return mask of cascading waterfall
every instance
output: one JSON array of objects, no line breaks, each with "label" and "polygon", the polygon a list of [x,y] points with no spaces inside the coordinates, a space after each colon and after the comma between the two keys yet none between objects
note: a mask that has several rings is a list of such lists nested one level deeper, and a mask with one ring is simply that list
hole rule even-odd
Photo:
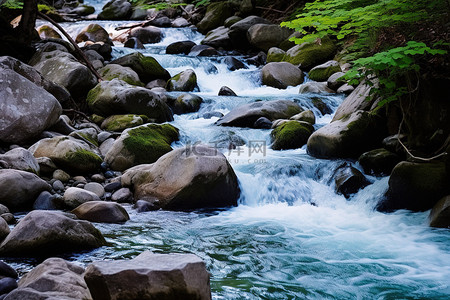
[{"label": "cascading waterfall", "polygon": [[[196,93],[205,100],[199,112],[176,116],[172,124],[180,129],[181,139],[173,147],[181,147],[198,142],[213,145],[222,138],[232,135],[244,140],[246,145],[236,149],[223,151],[233,167],[241,184],[242,196],[238,207],[220,211],[173,212],[169,211],[158,211],[139,214],[127,206],[131,219],[124,225],[96,224],[111,245],[87,253],[72,255],[69,259],[84,263],[105,259],[131,258],[145,250],[160,252],[188,252],[197,254],[204,259],[211,274],[211,285],[214,299],[417,299],[446,299],[450,293],[450,247],[448,230],[432,229],[427,226],[427,213],[413,213],[403,210],[388,215],[373,210],[387,188],[389,179],[370,177],[372,183],[348,200],[334,192],[333,171],[343,160],[319,160],[308,155],[305,148],[295,150],[275,151],[270,149],[270,130],[214,126],[217,118],[203,119],[204,113],[215,111],[225,114],[233,108],[256,100],[289,99],[315,112],[318,128],[331,121],[331,115],[322,115],[311,103],[311,97],[321,98],[334,112],[343,99],[343,95],[298,95],[298,86],[281,90],[260,85],[260,70],[253,66],[233,72],[229,71],[221,58],[194,57],[164,54],[165,47],[174,41],[191,40],[197,43],[204,37],[190,28],[178,29],[163,29],[165,38],[160,43],[147,46],[142,52],[155,58],[173,75],[190,68],[197,74],[200,91]],[[73,36],[90,22],[63,24]],[[221,86],[228,86],[237,93],[238,97],[215,96]],[[128,22],[95,21],[110,31]],[[136,50],[116,46],[112,55],[118,57]],[[265,146],[260,152],[252,148],[252,142]],[[30,265],[18,262],[19,269],[26,270]]]}]

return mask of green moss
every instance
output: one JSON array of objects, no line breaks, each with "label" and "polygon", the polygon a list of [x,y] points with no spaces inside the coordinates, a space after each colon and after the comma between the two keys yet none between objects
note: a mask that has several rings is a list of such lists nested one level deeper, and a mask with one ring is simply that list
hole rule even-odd
[{"label": "green moss", "polygon": [[125,138],[123,142],[126,149],[135,156],[135,164],[153,163],[160,157],[172,150],[170,144],[179,139],[179,133],[177,128],[169,124],[157,125],[159,124],[150,124],[146,126],[142,126],[128,131],[129,137]]},{"label": "green moss", "polygon": [[291,117],[303,111],[302,110],[301,108],[297,106],[292,105],[288,107],[286,112],[289,118],[290,117]]},{"label": "green moss", "polygon": [[105,120],[105,118],[96,114],[93,114],[90,116],[90,120],[96,124],[99,125]]},{"label": "green moss", "polygon": [[94,145],[98,147],[98,141],[94,139],[90,136],[86,134],[81,132],[77,132],[77,134],[81,137],[85,139]]},{"label": "green moss", "polygon": [[269,52],[267,56],[267,63],[274,62],[281,62],[283,59],[285,55],[285,53],[281,52]]},{"label": "green moss", "polygon": [[306,126],[306,125],[296,121],[289,121],[280,126],[276,128],[272,131],[271,136],[273,142],[272,149],[275,150],[294,149],[302,147],[307,141],[309,137],[312,133],[312,128]]},{"label": "green moss", "polygon": [[319,68],[311,70],[308,74],[308,77],[312,80],[320,82],[325,81],[333,74],[339,72],[341,72],[341,69],[339,65],[335,65],[337,66],[332,66],[325,68]]},{"label": "green moss", "polygon": [[70,162],[71,167],[72,166],[83,166],[83,169],[95,169],[100,167],[100,164],[104,161],[98,155],[94,153],[84,149],[80,148],[81,149],[78,149],[74,152],[70,152],[68,153],[66,158],[68,162]]},{"label": "green moss", "polygon": [[86,101],[89,106],[93,106],[95,103],[98,97],[102,91],[101,84],[97,84],[94,88],[89,91],[86,98]]},{"label": "green moss", "polygon": [[[109,131],[122,131],[125,129],[138,126],[143,124],[145,120],[141,117],[136,115],[130,114],[127,115],[116,115],[108,117],[102,125],[102,128]],[[145,115],[144,118],[148,119]]]},{"label": "green moss", "polygon": [[292,56],[286,55],[283,60],[291,63],[295,65],[300,65],[303,70],[308,70],[318,64],[323,63],[332,58],[336,50],[335,44],[328,38],[322,38],[321,44],[313,43],[307,43],[303,44],[297,52]]}]

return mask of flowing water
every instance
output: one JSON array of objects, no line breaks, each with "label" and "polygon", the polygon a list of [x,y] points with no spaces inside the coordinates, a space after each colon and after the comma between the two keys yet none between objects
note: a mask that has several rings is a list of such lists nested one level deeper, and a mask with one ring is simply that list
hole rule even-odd
[{"label": "flowing water", "polygon": [[[160,43],[146,46],[145,55],[152,55],[173,75],[189,68],[194,69],[198,77],[199,93],[204,100],[200,112],[176,116],[172,124],[180,129],[181,139],[174,147],[184,147],[199,142],[212,145],[230,136],[242,138],[247,144],[232,150],[222,150],[235,170],[241,185],[242,194],[238,207],[217,211],[171,212],[167,211],[137,213],[130,207],[126,207],[132,219],[123,225],[96,224],[111,245],[93,251],[67,257],[82,264],[97,260],[132,258],[145,250],[161,253],[175,252],[196,254],[205,260],[211,275],[211,286],[214,299],[448,299],[450,295],[450,234],[449,230],[429,228],[427,222],[428,212],[416,213],[404,211],[388,214],[378,212],[373,209],[388,187],[388,178],[369,178],[373,183],[348,200],[335,193],[332,172],[343,160],[319,160],[307,155],[305,147],[296,150],[276,151],[270,150],[270,130],[221,127],[214,125],[217,118],[203,119],[204,112],[220,112],[225,114],[235,107],[258,100],[287,99],[298,102],[303,108],[313,109],[318,121],[317,128],[329,122],[332,115],[322,115],[310,102],[313,97],[319,98],[334,111],[343,99],[343,95],[298,94],[298,86],[283,90],[262,86],[260,79],[260,70],[252,66],[244,70],[229,72],[221,58],[203,58],[164,54],[165,47],[172,42],[182,40],[200,41],[203,37],[190,28],[180,29],[163,29],[165,37]],[[239,97],[216,97],[220,87],[225,85],[234,90]],[[88,23],[64,24],[73,35]],[[112,55],[118,57],[135,50],[116,46]],[[98,22],[111,31],[119,22]],[[22,263],[15,264],[24,271],[32,264]]]}]

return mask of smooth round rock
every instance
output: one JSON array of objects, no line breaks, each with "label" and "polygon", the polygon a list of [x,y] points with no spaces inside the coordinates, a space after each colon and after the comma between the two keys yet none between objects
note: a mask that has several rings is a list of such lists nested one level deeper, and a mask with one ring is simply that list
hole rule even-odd
[{"label": "smooth round rock", "polygon": [[87,183],[84,187],[85,190],[92,192],[98,196],[98,197],[102,197],[103,196],[105,192],[104,188],[100,183],[94,182],[89,182],[91,183]]}]

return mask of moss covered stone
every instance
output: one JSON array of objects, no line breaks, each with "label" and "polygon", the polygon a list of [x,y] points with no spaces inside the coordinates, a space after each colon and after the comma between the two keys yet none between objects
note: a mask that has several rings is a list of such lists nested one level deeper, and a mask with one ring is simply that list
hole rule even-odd
[{"label": "moss covered stone", "polygon": [[325,37],[321,41],[320,43],[312,42],[314,43],[305,43],[296,46],[288,50],[283,60],[291,63],[295,65],[300,65],[302,70],[309,70],[313,67],[317,65],[325,62],[333,57],[336,51],[336,46],[329,38]]},{"label": "moss covered stone", "polygon": [[80,148],[75,151],[71,152],[68,152],[66,156],[66,160],[69,161],[72,166],[81,165],[83,165],[83,169],[89,169],[93,170],[98,169],[103,161],[100,156],[92,152],[82,148]]},{"label": "moss covered stone", "polygon": [[224,24],[225,20],[234,15],[233,7],[231,3],[223,1],[225,2],[220,2],[209,4],[206,13],[204,17],[197,25],[198,31],[204,34],[211,30],[220,26]]},{"label": "moss covered stone", "polygon": [[305,122],[289,121],[274,129],[271,133],[271,137],[273,142],[272,147],[273,150],[296,149],[301,147],[306,144],[309,137],[314,130],[312,126]]},{"label": "moss covered stone", "polygon": [[197,87],[197,77],[195,73],[192,69],[189,69],[177,74],[173,77],[167,82],[166,89],[169,91],[194,91]]},{"label": "moss covered stone", "polygon": [[117,64],[108,64],[108,65],[98,70],[99,74],[101,75],[104,80],[111,80],[115,78],[117,78],[126,82],[132,85],[139,86],[144,86],[144,85],[140,80],[139,75],[133,70],[129,67],[125,67]]},{"label": "moss covered stone", "polygon": [[97,19],[102,20],[122,20],[126,19],[131,15],[132,11],[132,4],[125,0],[111,0],[104,6],[102,12],[98,15]]},{"label": "moss covered stone", "polygon": [[148,119],[145,115],[140,116],[132,114],[128,114],[126,115],[114,115],[109,117],[105,119],[101,125],[101,128],[108,131],[122,131],[128,128],[135,127],[144,124],[144,122],[148,120]]},{"label": "moss covered stone", "polygon": [[174,113],[178,114],[182,114],[186,113],[195,112],[199,110],[202,103],[203,103],[203,99],[196,95],[187,93],[181,95],[176,99],[173,107]]},{"label": "moss covered stone", "polygon": [[308,76],[311,80],[323,82],[321,81],[327,81],[329,77],[335,73],[340,72],[342,71],[340,66],[338,62],[336,61],[330,61],[320,65],[313,68],[312,68],[308,74]]},{"label": "moss covered stone", "polygon": [[266,58],[267,63],[274,62],[281,62],[286,54],[286,52],[279,48],[273,47],[269,49],[267,55],[267,60]]}]

